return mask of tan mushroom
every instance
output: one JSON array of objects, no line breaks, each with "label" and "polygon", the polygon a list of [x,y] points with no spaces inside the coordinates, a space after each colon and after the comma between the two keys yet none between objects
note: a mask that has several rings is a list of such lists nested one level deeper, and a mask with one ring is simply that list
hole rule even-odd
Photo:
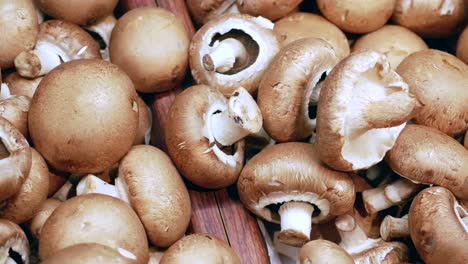
[{"label": "tan mushroom", "polygon": [[243,204],[253,213],[268,221],[281,224],[281,231],[279,235],[279,240],[286,244],[297,246],[301,246],[309,240],[310,236],[312,223],[320,223],[342,214],[352,209],[355,198],[355,193],[352,179],[345,173],[333,171],[320,162],[316,148],[313,144],[294,142],[289,142],[271,146],[263,150],[249,161],[244,168],[237,183],[240,198]]},{"label": "tan mushroom", "polygon": [[15,57],[22,52],[33,48],[36,42],[36,36],[38,32],[38,18],[33,4],[31,0],[17,0],[13,1],[9,0],[0,0],[0,27],[2,30],[2,41],[0,41],[0,68],[5,69],[12,67]]},{"label": "tan mushroom", "polygon": [[120,252],[110,247],[101,244],[93,243],[82,243],[80,244],[73,245],[58,251],[54,254],[40,263],[45,264],[60,264],[64,263],[71,264],[87,264],[104,263],[127,264],[135,264],[137,260],[125,257],[125,252]]},{"label": "tan mushroom", "polygon": [[34,238],[39,239],[41,234],[42,228],[47,220],[50,216],[55,210],[56,208],[62,204],[62,202],[56,199],[50,198],[46,200],[45,200],[36,211],[35,215],[33,217],[28,223],[29,228]]},{"label": "tan mushroom", "polygon": [[299,141],[313,134],[315,127],[315,117],[309,115],[309,105],[317,105],[319,96],[320,89],[319,82],[323,75],[328,74],[338,62],[338,60],[332,47],[324,40],[313,38],[298,39],[284,47],[280,51],[271,62],[265,72],[258,89],[257,101],[263,117],[264,127],[267,133],[274,139],[280,142],[291,141]]},{"label": "tan mushroom", "polygon": [[200,234],[192,234],[184,237],[177,242],[168,249],[165,252],[159,264],[172,264],[195,263],[218,264],[216,263],[233,264],[240,264],[241,260],[234,250],[230,248],[226,242],[219,240],[219,239],[208,234],[198,233]]},{"label": "tan mushroom", "polygon": [[279,44],[275,34],[272,30],[273,26],[273,22],[261,17],[254,17],[243,14],[226,14],[210,21],[200,28],[194,36],[190,45],[190,66],[193,77],[198,84],[205,84],[217,89],[225,95],[229,95],[237,88],[241,86],[248,90],[251,93],[255,95],[263,73],[271,60],[279,50]]},{"label": "tan mushroom", "polygon": [[197,24],[202,25],[212,19],[220,16],[226,13],[238,13],[237,5],[236,4],[236,0],[186,0],[187,7],[190,12],[192,19],[194,19]]},{"label": "tan mushroom", "polygon": [[312,264],[310,263],[319,264],[325,264],[329,263],[342,264],[353,264],[355,263],[351,256],[342,248],[336,244],[332,242],[322,239],[318,239],[307,243],[300,249],[299,254],[299,258],[298,263],[303,264]]},{"label": "tan mushroom", "polygon": [[273,21],[274,21],[283,17],[295,10],[303,0],[281,0],[277,1],[263,0],[237,0],[237,6],[240,13],[245,13],[254,16],[261,16]]},{"label": "tan mushroom", "polygon": [[0,219],[0,263],[29,263],[30,259],[30,248],[28,240],[25,234],[22,229],[18,225],[14,223],[4,219]]},{"label": "tan mushroom", "polygon": [[457,42],[456,51],[456,56],[462,61],[466,64],[468,65],[468,26],[465,27],[465,28],[458,38]]},{"label": "tan mushroom", "polygon": [[384,55],[373,51],[366,50],[353,53],[337,65],[328,76],[321,87],[317,112],[317,120],[316,133],[317,147],[322,161],[336,170],[349,171],[366,169],[379,162],[383,159],[386,152],[391,149],[400,132],[404,127],[406,121],[410,120],[419,103],[408,91],[408,86],[396,72],[392,70]]},{"label": "tan mushroom", "polygon": [[39,77],[32,79],[21,77],[17,72],[13,72],[15,73],[10,74],[5,77],[5,83],[2,83],[0,94],[0,99],[5,99],[13,95],[22,96],[26,96],[32,98],[39,84],[43,77]]},{"label": "tan mushroom", "polygon": [[468,258],[468,228],[468,224],[461,220],[468,215],[468,211],[459,204],[456,199],[450,191],[441,187],[431,187],[422,191],[416,196],[411,205],[409,213],[409,228],[412,240],[419,254],[427,264],[438,263],[465,263]]},{"label": "tan mushroom", "polygon": [[52,69],[65,62],[80,59],[102,59],[97,42],[85,31],[78,26],[71,23],[59,20],[48,20],[40,25],[39,31],[35,48],[32,50],[24,51],[17,56],[14,61],[17,72],[23,77],[32,78],[44,75],[51,71]]},{"label": "tan mushroom", "polygon": [[30,101],[31,101],[30,97],[24,96],[12,96],[8,98],[0,101],[0,116],[7,120],[20,131],[20,132],[26,139],[28,136],[28,113],[30,106]]}]

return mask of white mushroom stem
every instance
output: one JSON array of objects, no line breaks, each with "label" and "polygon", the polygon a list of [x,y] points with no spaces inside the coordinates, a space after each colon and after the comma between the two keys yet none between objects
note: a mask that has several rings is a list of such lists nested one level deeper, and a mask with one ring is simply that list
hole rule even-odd
[{"label": "white mushroom stem", "polygon": [[310,235],[312,226],[312,214],[315,208],[310,203],[306,202],[302,202],[290,201],[292,202],[287,202],[281,205],[279,209],[279,213],[281,220],[281,231],[278,235],[278,239],[284,243],[290,245],[297,246],[303,244],[310,239]]},{"label": "white mushroom stem", "polygon": [[275,140],[270,137],[266,131],[262,127],[259,132],[255,133],[251,133],[249,136],[250,141],[249,143],[249,147],[257,148],[261,148],[262,149],[266,147],[274,145],[276,142]]},{"label": "white mushroom stem", "polygon": [[109,48],[110,39],[112,31],[116,24],[117,20],[113,15],[110,15],[93,24],[85,28],[88,30],[97,33],[102,39],[106,45],[106,48],[103,50],[101,50],[101,54],[103,58],[103,59],[109,61],[110,59],[108,46]]},{"label": "white mushroom stem", "polygon": [[233,38],[228,38],[221,41],[217,41],[214,43],[212,51],[210,53],[203,56],[203,62],[204,68],[208,71],[215,71],[219,73],[224,73],[232,69],[235,63],[242,64],[246,63],[248,59],[248,53],[244,45],[239,41]]},{"label": "white mushroom stem", "polygon": [[363,229],[359,226],[354,217],[348,214],[339,216],[335,219],[335,225],[339,234],[341,238],[340,246],[346,250],[350,254],[356,253],[372,247],[372,245],[379,241],[379,239],[374,239],[368,238]]},{"label": "white mushroom stem", "polygon": [[387,215],[382,222],[380,228],[380,234],[383,240],[388,241],[390,241],[394,239],[399,238],[409,237],[410,235],[408,223],[408,218],[407,220],[408,215],[403,216],[402,218],[398,218]]},{"label": "white mushroom stem", "polygon": [[261,130],[263,122],[261,113],[259,108],[255,101],[248,91],[241,87],[236,89],[229,99],[227,109],[223,111],[211,115],[208,121],[209,128],[216,142],[224,146],[229,146],[237,142],[252,133],[256,133]]},{"label": "white mushroom stem", "polygon": [[11,94],[9,86],[5,83],[1,83],[0,94],[0,100],[3,100],[8,98],[11,97]]},{"label": "white mushroom stem", "polygon": [[365,207],[367,211],[371,214],[381,211],[395,205],[401,204],[407,200],[415,193],[420,190],[423,186],[419,184],[416,184],[404,178],[401,178],[396,181],[392,183],[372,189],[369,189],[362,192],[362,196]]},{"label": "white mushroom stem", "polygon": [[[81,179],[81,180],[77,186],[77,195],[82,195],[94,193],[102,194],[111,196],[119,199],[129,203],[128,196],[126,189],[119,177],[115,179],[116,185],[110,184],[95,176],[96,175],[89,174]],[[120,186],[118,186],[118,181]]]}]

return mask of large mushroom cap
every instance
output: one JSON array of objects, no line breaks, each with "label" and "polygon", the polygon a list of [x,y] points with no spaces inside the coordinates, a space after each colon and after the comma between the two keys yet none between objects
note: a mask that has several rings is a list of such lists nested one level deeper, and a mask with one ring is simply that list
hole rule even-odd
[{"label": "large mushroom cap", "polygon": [[87,264],[104,263],[127,264],[134,264],[136,263],[135,259],[127,258],[116,250],[110,247],[103,245],[95,243],[84,243],[71,246],[58,251],[54,254],[40,263],[47,264],[61,264],[65,263],[70,264]]},{"label": "large mushroom cap", "polygon": [[[18,225],[14,223],[4,219],[0,219],[0,263],[29,263],[30,255],[30,249],[28,240],[25,234],[22,229]],[[14,256],[13,252],[20,256]]]},{"label": "large mushroom cap", "polygon": [[239,12],[247,14],[254,16],[261,16],[273,21],[279,19],[292,12],[303,0],[281,0],[277,1],[265,0],[238,0],[237,5]]},{"label": "large mushroom cap", "polygon": [[311,264],[309,263],[320,264],[332,263],[339,264],[354,264],[354,261],[350,255],[342,248],[336,244],[332,242],[321,239],[317,239],[319,240],[314,240],[307,243],[300,249],[299,254],[299,262],[297,263],[304,264]]}]

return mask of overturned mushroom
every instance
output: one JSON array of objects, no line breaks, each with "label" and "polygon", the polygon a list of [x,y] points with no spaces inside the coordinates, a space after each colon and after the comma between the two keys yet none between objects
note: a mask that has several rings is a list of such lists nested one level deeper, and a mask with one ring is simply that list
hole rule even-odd
[{"label": "overturned mushroom", "polygon": [[265,0],[237,0],[237,6],[240,13],[248,14],[254,16],[261,16],[273,21],[282,18],[296,9],[303,0],[281,0],[277,1]]},{"label": "overturned mushroom", "polygon": [[238,13],[236,2],[238,0],[186,0],[187,7],[196,23],[202,25],[210,20],[220,16],[226,13]]},{"label": "overturned mushroom", "polygon": [[22,135],[26,138],[28,137],[28,113],[30,105],[30,98],[25,96],[13,96],[6,99],[0,101],[0,116],[7,120],[20,131]]},{"label": "overturned mushroom", "polygon": [[307,243],[300,249],[299,254],[299,258],[298,263],[302,264],[321,263],[349,264],[353,264],[355,263],[351,256],[342,248],[336,244],[332,242],[326,240],[318,239]]},{"label": "overturned mushroom", "polygon": [[30,248],[28,240],[25,234],[22,229],[18,225],[14,223],[4,219],[0,219],[0,263],[29,263],[30,259]]},{"label": "overturned mushroom", "polygon": [[117,250],[105,245],[94,243],[82,243],[80,244],[76,244],[58,251],[54,254],[40,263],[45,264],[60,264],[64,263],[71,264],[86,264],[105,263],[128,264],[136,264],[136,259],[134,256],[126,254],[126,252]]}]

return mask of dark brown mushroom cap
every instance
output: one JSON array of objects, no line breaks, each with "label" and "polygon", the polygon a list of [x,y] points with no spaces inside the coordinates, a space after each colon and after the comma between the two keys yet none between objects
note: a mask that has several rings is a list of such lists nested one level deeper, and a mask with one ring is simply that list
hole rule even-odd
[{"label": "dark brown mushroom cap", "polygon": [[350,255],[342,248],[336,244],[332,242],[325,240],[321,239],[317,239],[307,243],[300,249],[299,254],[299,258],[298,263],[303,264],[312,264],[310,263],[319,264],[325,264],[329,263],[342,264],[353,264],[355,263]]},{"label": "dark brown mushroom cap", "polygon": [[303,0],[280,0],[276,1],[266,0],[238,0],[237,3],[238,10],[242,13],[248,14],[254,16],[261,16],[273,21],[281,18],[292,12]]},{"label": "dark brown mushroom cap", "polygon": [[21,95],[26,96],[30,98],[32,98],[39,84],[43,77],[39,77],[32,79],[25,78],[21,76],[16,72],[13,73],[6,76],[4,81],[8,86],[10,94],[19,96]]},{"label": "dark brown mushroom cap", "polygon": [[137,262],[133,259],[127,258],[114,249],[110,247],[101,244],[93,243],[84,243],[71,246],[58,251],[54,254],[40,263],[47,264],[60,264],[64,263],[71,264],[86,264],[105,263],[128,264],[134,264]]},{"label": "dark brown mushroom cap", "polygon": [[409,213],[409,227],[412,240],[419,254],[427,264],[440,263],[465,263],[468,259],[468,228],[459,217],[467,216],[467,211],[460,206],[451,192],[445,188],[439,187],[431,187],[420,192],[414,199],[411,205]]},{"label": "dark brown mushroom cap", "polygon": [[30,97],[24,96],[13,96],[6,99],[0,101],[0,116],[7,120],[20,131],[22,135],[26,138],[28,137],[28,113],[30,105],[30,101],[31,101]]},{"label": "dark brown mushroom cap", "polygon": [[377,243],[373,244],[371,248],[362,251],[356,254],[352,254],[353,259],[356,264],[379,263],[408,263],[408,247],[404,243],[398,242],[386,242],[380,239]]},{"label": "dark brown mushroom cap", "polygon": [[76,196],[66,201],[56,208],[44,225],[42,229],[39,241],[39,257],[43,260],[53,255],[60,250],[73,245],[83,243],[96,243],[108,246],[119,252],[126,252],[126,256],[132,257],[138,263],[147,263],[148,259],[148,244],[144,228],[135,212],[124,202],[116,198],[110,196],[99,194],[86,194],[88,195]]},{"label": "dark brown mushroom cap", "polygon": [[235,151],[234,155],[226,154],[223,159],[218,158],[212,148],[217,148],[212,135],[208,134],[204,128],[205,124],[205,117],[214,113],[217,111],[226,109],[226,99],[219,91],[204,85],[196,85],[185,90],[176,97],[169,111],[165,131],[166,135],[171,135],[166,137],[166,144],[170,155],[174,163],[184,177],[199,186],[207,188],[220,188],[228,186],[234,183],[237,179],[243,166],[245,142],[241,140],[234,145]]},{"label": "dark brown mushroom cap", "polygon": [[52,0],[37,0],[36,3],[42,11],[52,17],[70,22],[79,25],[89,25],[94,23],[112,13],[118,2],[118,0],[76,0],[72,1]]},{"label": "dark brown mushroom cap", "polygon": [[413,53],[401,62],[396,70],[409,86],[409,90],[413,94],[420,100],[423,105],[416,114],[415,119],[415,123],[436,128],[453,137],[463,134],[468,128],[468,66],[453,55],[442,51],[430,49]]},{"label": "dark brown mushroom cap", "polygon": [[189,10],[192,17],[196,23],[200,24],[204,24],[208,21],[223,14],[230,8],[235,4],[236,0],[187,0],[186,2],[188,10]]},{"label": "dark brown mushroom cap", "polygon": [[466,26],[462,33],[460,35],[457,41],[456,52],[456,56],[466,64],[468,65],[468,26]]},{"label": "dark brown mushroom cap", "polygon": [[280,142],[291,141],[298,141],[309,136],[314,132],[315,126],[308,115],[309,99],[313,91],[313,89],[320,79],[323,73],[328,73],[338,63],[338,59],[335,55],[333,47],[323,40],[314,38],[298,39],[284,47],[280,51],[271,62],[265,72],[258,90],[257,101],[263,117],[263,126],[267,133],[274,139]]},{"label": "dark brown mushroom cap", "polygon": [[21,256],[22,263],[29,263],[30,253],[30,249],[28,240],[23,230],[16,224],[12,222],[5,219],[0,219],[0,251],[5,252],[4,254],[0,255],[0,263],[8,263],[7,259],[9,256],[8,252],[10,249],[17,253]]},{"label": "dark brown mushroom cap", "polygon": [[468,199],[468,150],[463,147],[459,142],[436,129],[419,125],[407,125],[398,138],[394,146],[386,155],[385,160],[392,169],[394,171],[401,176],[415,182],[426,184],[435,184],[449,189],[458,198],[463,200]]},{"label": "dark brown mushroom cap", "polygon": [[184,237],[166,250],[160,261],[160,264],[172,264],[195,263],[216,264],[220,263],[229,264],[240,264],[241,260],[234,250],[225,242],[218,239],[210,235],[200,233],[198,234],[192,234]]},{"label": "dark brown mushroom cap", "polygon": [[271,222],[280,223],[280,217],[277,212],[270,210],[267,206],[290,201],[303,201],[314,205],[321,210],[313,214],[312,223],[319,223],[351,210],[355,199],[355,194],[353,181],[346,173],[334,171],[325,166],[320,160],[315,146],[307,143],[289,142],[271,146],[263,150],[252,158],[245,166],[241,173],[237,185],[241,201],[247,208],[255,214]]}]

